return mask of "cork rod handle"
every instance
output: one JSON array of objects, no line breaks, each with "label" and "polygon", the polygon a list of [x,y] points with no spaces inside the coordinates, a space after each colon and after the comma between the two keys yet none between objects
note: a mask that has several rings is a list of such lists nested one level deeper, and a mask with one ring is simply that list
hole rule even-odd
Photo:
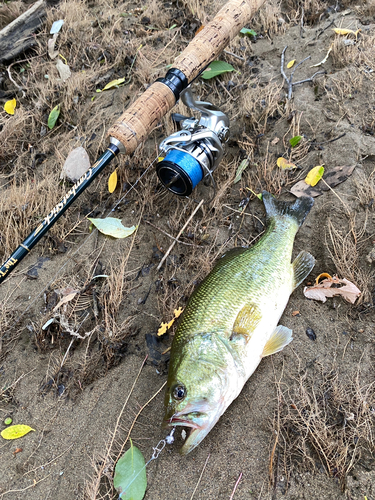
[{"label": "cork rod handle", "polygon": [[[189,83],[199,75],[204,68],[221,53],[228,44],[251,19],[255,13],[266,0],[230,0],[218,13],[212,21],[200,31],[181,54],[175,60],[172,66],[183,73]],[[144,141],[160,120],[174,105],[176,101],[175,95],[171,89],[163,83],[157,81],[150,86],[121,116],[108,131],[108,135],[120,141],[124,147],[126,154],[132,153],[140,143]]]}]

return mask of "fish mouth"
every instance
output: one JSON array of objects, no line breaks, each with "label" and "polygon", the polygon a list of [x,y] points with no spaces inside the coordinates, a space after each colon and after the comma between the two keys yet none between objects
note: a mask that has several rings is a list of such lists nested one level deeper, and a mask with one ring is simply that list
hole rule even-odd
[{"label": "fish mouth", "polygon": [[[186,433],[186,439],[180,450],[181,455],[186,455],[192,451],[197,446],[198,446],[214,425],[209,425],[208,419],[208,415],[200,413],[198,414],[194,413],[194,416],[189,415],[174,415],[170,418],[164,420],[163,425],[164,428],[172,428],[178,426],[183,427]],[[198,423],[191,418],[197,419],[203,423]]]}]

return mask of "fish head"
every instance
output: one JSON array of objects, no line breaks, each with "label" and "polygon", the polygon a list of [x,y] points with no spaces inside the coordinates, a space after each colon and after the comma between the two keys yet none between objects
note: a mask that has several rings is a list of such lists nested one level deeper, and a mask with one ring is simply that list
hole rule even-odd
[{"label": "fish head", "polygon": [[179,353],[172,351],[171,364],[169,370],[165,401],[165,415],[162,427],[168,428],[179,426],[187,428],[187,438],[180,451],[181,455],[186,455],[198,445],[214,426],[233,399],[228,393],[230,373],[223,353],[219,353],[216,345],[210,345],[206,342],[201,342],[202,339],[195,339]]}]

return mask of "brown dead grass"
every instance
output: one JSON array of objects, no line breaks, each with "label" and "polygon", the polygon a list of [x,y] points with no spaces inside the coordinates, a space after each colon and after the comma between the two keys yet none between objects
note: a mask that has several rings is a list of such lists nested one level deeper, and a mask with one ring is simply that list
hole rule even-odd
[{"label": "brown dead grass", "polygon": [[[347,476],[359,460],[374,449],[374,433],[375,429],[374,410],[371,404],[375,396],[375,383],[364,384],[361,380],[360,367],[355,373],[341,374],[335,366],[327,370],[316,362],[314,367],[304,370],[299,370],[299,374],[290,385],[282,381],[278,382],[278,404],[273,425],[276,436],[277,449],[282,463],[282,474],[289,478],[293,469],[308,471],[322,469],[328,476],[337,478],[344,491]],[[272,462],[270,470],[273,475]],[[273,447],[273,458],[275,450]]]},{"label": "brown dead grass", "polygon": [[252,134],[264,134],[269,126],[269,122],[281,118],[283,111],[283,106],[281,102],[282,85],[274,82],[271,82],[267,84],[262,84],[258,81],[254,81],[244,93],[242,97],[243,110],[246,114],[246,124]]},{"label": "brown dead grass", "polygon": [[372,304],[372,296],[373,280],[375,276],[375,272],[368,267],[363,257],[363,248],[366,241],[365,235],[366,233],[366,224],[356,224],[355,215],[350,216],[350,230],[346,231],[336,225],[329,218],[328,223],[328,229],[329,241],[326,235],[327,247],[338,273],[339,277],[345,278],[357,285],[362,293],[356,304],[363,303]]}]

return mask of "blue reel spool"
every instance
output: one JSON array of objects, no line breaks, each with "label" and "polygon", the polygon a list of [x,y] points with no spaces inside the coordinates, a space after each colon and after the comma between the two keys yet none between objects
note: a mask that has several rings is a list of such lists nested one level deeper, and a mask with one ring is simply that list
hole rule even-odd
[{"label": "blue reel spool", "polygon": [[164,159],[157,164],[156,169],[159,179],[166,188],[173,193],[179,196],[189,196],[198,183],[202,181],[204,174],[203,170],[199,162],[189,153],[175,149],[170,149]]}]

